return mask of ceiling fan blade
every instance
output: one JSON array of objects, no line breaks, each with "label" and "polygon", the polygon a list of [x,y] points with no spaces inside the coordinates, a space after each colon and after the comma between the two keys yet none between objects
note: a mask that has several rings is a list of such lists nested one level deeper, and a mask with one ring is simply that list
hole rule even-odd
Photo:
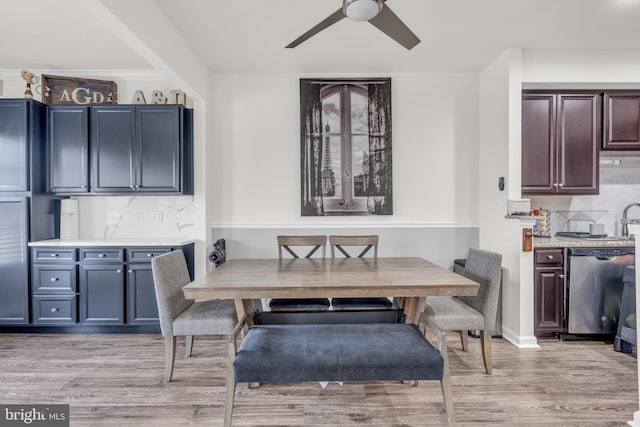
[{"label": "ceiling fan blade", "polygon": [[409,50],[418,44],[420,40],[400,19],[387,5],[386,2],[378,15],[368,21],[377,28],[386,34],[391,38]]},{"label": "ceiling fan blade", "polygon": [[284,48],[294,48],[316,34],[346,17],[345,16],[342,7],[335,12],[316,25],[296,39]]}]

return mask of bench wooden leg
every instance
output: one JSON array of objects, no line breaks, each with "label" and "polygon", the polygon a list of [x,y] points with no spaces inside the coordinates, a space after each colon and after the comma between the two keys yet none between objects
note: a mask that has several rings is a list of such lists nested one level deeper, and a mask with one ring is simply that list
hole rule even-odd
[{"label": "bench wooden leg", "polygon": [[175,352],[176,348],[176,340],[175,336],[166,336],[165,339],[165,379],[164,377],[165,382],[170,382],[172,377],[172,373],[174,368]]},{"label": "bench wooden leg", "polygon": [[443,333],[441,334],[442,339],[440,342],[440,352],[443,359],[443,376],[441,381],[441,385],[444,404],[447,416],[449,427],[455,427],[455,417],[452,393],[450,381],[448,353],[446,345],[446,339]]},{"label": "bench wooden leg", "polygon": [[491,340],[492,336],[490,331],[481,330],[480,332],[481,340],[481,344],[485,369],[487,374],[490,375],[492,374],[492,353]]},{"label": "bench wooden leg", "polygon": [[466,351],[468,347],[468,331],[466,330],[461,330],[460,333],[461,342],[463,351]]},{"label": "bench wooden leg", "polygon": [[186,336],[186,352],[185,357],[190,357],[192,353],[193,344],[193,340],[194,338],[191,334],[190,336]]}]

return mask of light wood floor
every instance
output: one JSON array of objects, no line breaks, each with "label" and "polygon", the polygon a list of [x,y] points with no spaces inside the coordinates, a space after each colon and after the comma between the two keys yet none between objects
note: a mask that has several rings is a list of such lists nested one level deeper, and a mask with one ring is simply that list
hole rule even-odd
[{"label": "light wood floor", "polygon": [[[173,383],[163,384],[163,339],[155,335],[47,335],[3,334],[0,338],[0,403],[70,403],[72,426],[105,425],[134,426],[222,425],[226,367],[226,346],[223,340],[195,339],[193,358],[183,358],[183,340],[178,341],[179,348]],[[610,343],[587,341],[562,342],[555,340],[541,341],[541,349],[519,350],[505,341],[494,339],[493,353],[494,367],[492,376],[485,376],[478,339],[469,338],[469,352],[462,352],[456,334],[450,334],[449,342],[454,402],[458,424],[465,426],[519,425],[524,426],[623,426],[639,407],[635,356],[614,352]],[[438,382],[421,382],[418,387],[397,383],[331,384],[324,390],[316,383],[294,384],[264,384],[252,391],[242,384],[237,388],[234,426],[355,426],[437,426],[446,424]]]}]

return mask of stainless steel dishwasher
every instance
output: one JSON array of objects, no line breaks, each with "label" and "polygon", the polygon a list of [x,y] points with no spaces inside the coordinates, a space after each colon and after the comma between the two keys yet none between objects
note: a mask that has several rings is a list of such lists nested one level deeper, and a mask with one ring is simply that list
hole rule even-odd
[{"label": "stainless steel dishwasher", "polygon": [[625,268],[635,263],[635,248],[629,247],[601,248],[569,248],[567,256],[567,278],[565,291],[567,331],[570,334],[616,334],[623,289],[623,273]]}]

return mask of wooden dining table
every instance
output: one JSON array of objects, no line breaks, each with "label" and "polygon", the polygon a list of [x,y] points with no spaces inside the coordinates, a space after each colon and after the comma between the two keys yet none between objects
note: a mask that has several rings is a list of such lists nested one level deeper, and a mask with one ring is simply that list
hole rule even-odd
[{"label": "wooden dining table", "polygon": [[330,259],[232,259],[186,285],[183,289],[186,299],[233,299],[239,319],[246,313],[250,319],[260,298],[369,297],[393,297],[395,306],[404,310],[407,323],[417,324],[420,314],[425,310],[426,296],[462,296],[477,295],[478,283],[418,257],[380,257],[376,259],[358,258]]}]

